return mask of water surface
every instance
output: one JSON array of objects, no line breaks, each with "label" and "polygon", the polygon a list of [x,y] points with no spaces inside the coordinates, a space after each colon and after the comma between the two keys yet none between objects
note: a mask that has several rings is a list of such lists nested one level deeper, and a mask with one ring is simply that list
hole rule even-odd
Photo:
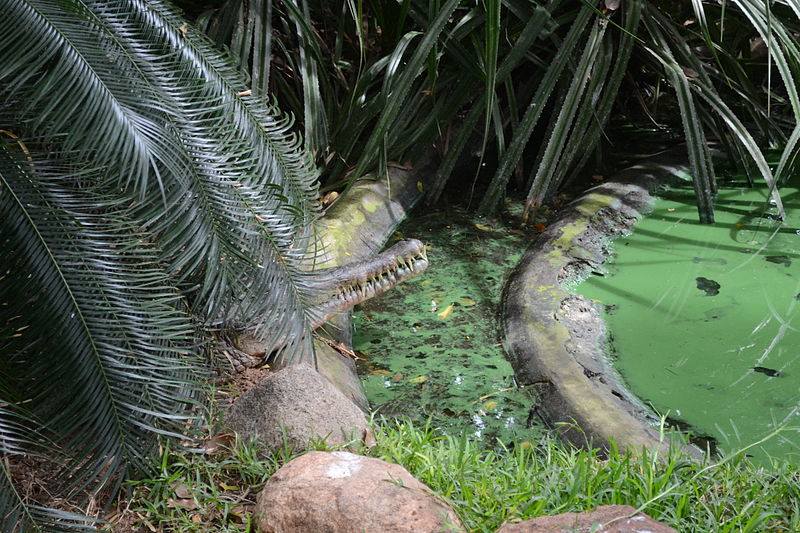
[{"label": "water surface", "polygon": [[450,209],[447,213],[433,212],[416,216],[401,226],[400,233],[417,238],[429,245],[430,266],[425,273],[360,306],[354,316],[354,348],[365,360],[359,363],[363,386],[373,409],[386,416],[409,416],[423,422],[430,417],[434,426],[449,434],[470,436],[492,445],[498,437],[504,442],[530,440],[541,434],[543,428],[529,416],[533,399],[516,387],[511,366],[504,358],[499,338],[498,309],[506,277],[516,264],[530,239],[522,231],[508,227],[499,221],[475,219],[459,209]]},{"label": "water surface", "polygon": [[575,290],[603,305],[612,340],[611,349],[616,366],[632,392],[659,412],[689,425],[696,434],[712,436],[723,451],[735,451],[785,427],[779,435],[747,452],[763,460],[769,455],[800,460],[800,254],[800,195],[797,180],[782,193],[789,220],[781,224],[764,191],[733,185],[720,191],[716,204],[716,225],[699,225],[691,187],[673,189],[657,201],[654,213],[637,224],[632,235],[613,242],[614,256],[608,276],[591,276]]}]

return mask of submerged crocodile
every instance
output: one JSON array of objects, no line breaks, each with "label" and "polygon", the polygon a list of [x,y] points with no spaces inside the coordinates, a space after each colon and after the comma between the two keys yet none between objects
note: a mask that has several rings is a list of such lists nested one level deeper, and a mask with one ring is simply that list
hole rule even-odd
[{"label": "submerged crocodile", "polygon": [[[325,296],[310,312],[312,328],[316,329],[344,311],[375,296],[385,292],[399,283],[419,274],[427,268],[428,262],[425,247],[418,239],[403,239],[385,251],[371,258],[337,267],[316,270],[319,277],[318,285]],[[281,347],[282,343],[268,345],[247,334],[242,334],[225,339],[230,346],[223,351],[234,370],[240,372],[245,369],[262,365],[269,354]]]}]

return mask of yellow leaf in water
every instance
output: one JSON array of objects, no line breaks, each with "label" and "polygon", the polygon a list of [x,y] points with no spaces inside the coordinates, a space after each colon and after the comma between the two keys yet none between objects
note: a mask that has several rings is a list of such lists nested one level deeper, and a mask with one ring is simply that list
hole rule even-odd
[{"label": "yellow leaf in water", "polygon": [[734,225],[738,228],[741,228],[745,226],[745,225],[741,223],[737,223]]},{"label": "yellow leaf in water", "polygon": [[493,400],[485,401],[482,405],[482,409],[487,412],[494,410],[497,406],[497,402]]},{"label": "yellow leaf in water", "polygon": [[471,306],[476,305],[476,301],[466,297],[463,297],[459,300],[463,305],[467,306]]},{"label": "yellow leaf in water", "polygon": [[368,367],[368,372],[372,375],[378,376],[381,375],[386,375],[391,374],[391,371],[383,369],[373,367],[369,366],[371,367]]},{"label": "yellow leaf in water", "polygon": [[493,231],[493,228],[487,225],[482,224],[478,223],[475,223],[475,227],[480,230],[485,231]]},{"label": "yellow leaf in water", "polygon": [[422,383],[426,381],[428,376],[424,375],[420,375],[420,376],[413,378],[409,379],[408,381],[412,383]]},{"label": "yellow leaf in water", "polygon": [[438,290],[428,293],[428,296],[433,297],[441,296],[445,294],[445,291],[441,290]]},{"label": "yellow leaf in water", "polygon": [[454,310],[454,306],[452,304],[447,306],[444,310],[438,313],[437,314],[437,315],[440,319],[445,320],[452,314]]}]

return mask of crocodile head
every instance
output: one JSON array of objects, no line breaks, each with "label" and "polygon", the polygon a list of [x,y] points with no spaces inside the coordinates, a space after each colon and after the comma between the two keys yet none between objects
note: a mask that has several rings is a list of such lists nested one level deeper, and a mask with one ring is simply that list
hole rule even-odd
[{"label": "crocodile head", "polygon": [[428,262],[425,246],[417,239],[403,239],[385,251],[366,260],[347,264],[340,267],[319,270],[319,287],[325,296],[312,312],[313,326],[317,327],[337,314],[386,291],[399,283],[419,274],[427,268]]},{"label": "crocodile head", "polygon": [[[399,283],[419,274],[427,268],[428,264],[425,246],[417,239],[406,239],[400,241],[382,253],[362,261],[351,263],[338,267],[316,270],[315,274],[318,293],[323,295],[310,312],[312,328],[317,328],[337,315],[354,306],[386,291]],[[235,371],[242,371],[246,368],[260,365],[266,356],[280,347],[285,341],[279,339],[276,343],[269,345],[247,333],[241,333],[232,338],[230,343],[232,350],[223,351]]]}]

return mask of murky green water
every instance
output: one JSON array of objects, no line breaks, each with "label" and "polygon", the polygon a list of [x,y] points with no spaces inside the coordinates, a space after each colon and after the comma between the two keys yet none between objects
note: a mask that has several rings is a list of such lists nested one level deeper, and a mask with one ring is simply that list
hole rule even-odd
[{"label": "murky green water", "polygon": [[781,425],[787,428],[777,436],[747,452],[757,457],[782,456],[800,463],[800,230],[800,178],[782,193],[789,218],[783,225],[774,219],[775,210],[766,203],[765,192],[736,187],[722,190],[718,195],[715,226],[699,226],[691,188],[672,190],[657,202],[654,213],[638,224],[631,236],[615,241],[610,276],[592,276],[575,290],[605,305],[615,363],[633,393],[660,412],[690,425],[694,433],[712,436],[724,451],[734,451],[765,437]]},{"label": "murky green water", "polygon": [[475,220],[454,208],[445,214],[435,212],[416,216],[400,228],[400,233],[417,238],[431,246],[428,252],[431,265],[425,273],[360,306],[354,316],[354,348],[366,360],[359,363],[363,386],[373,409],[386,416],[407,416],[425,421],[430,416],[434,426],[452,435],[466,434],[492,445],[498,437],[504,442],[512,440],[529,441],[541,434],[542,427],[529,428],[531,398],[514,384],[513,371],[503,355],[499,337],[498,310],[505,278],[516,264],[530,239],[497,221]]}]

